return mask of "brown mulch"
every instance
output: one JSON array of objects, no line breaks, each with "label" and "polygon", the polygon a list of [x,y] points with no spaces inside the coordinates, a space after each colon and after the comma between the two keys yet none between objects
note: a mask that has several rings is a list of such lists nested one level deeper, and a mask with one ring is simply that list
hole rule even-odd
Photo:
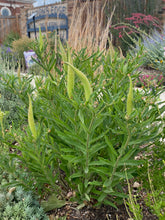
[{"label": "brown mulch", "polygon": [[[133,218],[131,219],[128,214],[127,212],[124,204],[119,206],[118,205],[118,209],[116,209],[110,206],[103,206],[99,208],[91,207],[89,207],[87,206],[79,210],[76,208],[78,204],[70,203],[59,209],[52,211],[49,215],[50,220],[55,220],[55,219],[59,220],[60,218],[61,217],[66,216],[66,220],[133,220]],[[158,220],[158,218],[154,215],[153,215],[149,209],[145,204],[144,201],[140,200],[139,203],[141,207],[143,214],[143,220]]]}]

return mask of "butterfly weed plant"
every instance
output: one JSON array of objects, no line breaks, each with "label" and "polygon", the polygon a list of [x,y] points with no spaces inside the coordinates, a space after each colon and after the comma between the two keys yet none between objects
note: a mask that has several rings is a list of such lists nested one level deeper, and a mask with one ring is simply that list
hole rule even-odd
[{"label": "butterfly weed plant", "polygon": [[[126,178],[130,179],[136,174],[138,165],[142,164],[143,161],[133,159],[139,152],[144,150],[154,141],[159,137],[159,129],[155,122],[160,120],[159,113],[164,111],[164,107],[158,109],[154,101],[156,95],[145,89],[143,94],[134,88],[134,83],[136,79],[134,72],[139,66],[141,61],[141,54],[137,53],[134,57],[128,55],[123,59],[117,51],[112,54],[109,49],[106,53],[96,52],[92,56],[88,56],[84,49],[78,53],[73,51],[68,46],[64,49],[63,45],[59,42],[60,46],[58,47],[57,56],[60,57],[62,62],[55,66],[54,54],[49,54],[48,64],[38,62],[47,72],[47,77],[40,76],[36,81],[35,96],[29,88],[28,95],[21,96],[24,103],[24,116],[27,122],[18,129],[13,128],[9,133],[10,137],[10,143],[7,139],[5,142],[10,148],[14,148],[14,152],[9,152],[9,154],[4,156],[1,155],[0,166],[8,172],[15,176],[15,180],[12,185],[21,185],[32,190],[40,195],[42,200],[53,194],[62,207],[65,203],[68,192],[72,192],[71,201],[76,201],[80,208],[88,204],[95,205],[108,204],[114,207],[121,203],[126,196],[123,191],[123,187],[126,182]],[[18,91],[19,83],[13,86],[8,82],[14,91]],[[52,76],[52,68],[46,67],[53,67],[56,74]],[[42,38],[36,47],[42,45]],[[154,93],[158,94],[160,89],[158,87]],[[11,146],[14,140],[18,145]],[[127,178],[124,170],[127,165]],[[14,82],[20,80],[16,77]],[[60,77],[58,74],[61,67]],[[143,148],[139,147],[142,145],[146,146]]]}]

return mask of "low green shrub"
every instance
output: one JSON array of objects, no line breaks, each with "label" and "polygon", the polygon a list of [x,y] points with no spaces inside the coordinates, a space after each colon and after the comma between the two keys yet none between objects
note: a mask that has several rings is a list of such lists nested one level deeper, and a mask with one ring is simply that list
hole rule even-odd
[{"label": "low green shrub", "polygon": [[163,220],[165,216],[165,193],[163,188],[160,190],[155,190],[154,186],[153,186],[151,178],[149,169],[150,169],[148,166],[148,178],[150,186],[150,191],[151,192],[147,193],[147,196],[145,200],[146,204],[151,210],[159,219],[159,220]]},{"label": "low green shrub", "polygon": [[[148,190],[150,189],[150,184],[148,180],[146,180],[146,175],[148,167],[148,160],[149,162],[149,167],[150,177],[152,180],[152,184],[155,190],[158,191],[162,190],[163,192],[165,189],[164,181],[165,175],[165,165],[164,167],[165,156],[164,141],[160,140],[162,141],[159,141],[155,142],[155,145],[151,145],[151,147],[147,150],[144,159],[145,157],[145,161],[143,165],[143,166],[138,169],[138,181],[142,182],[143,183],[143,187]],[[159,137],[162,139],[163,136]]]},{"label": "low green shrub", "polygon": [[155,74],[145,74],[145,70],[144,73],[139,75],[138,79],[136,83],[136,86],[139,87],[143,87],[154,88],[158,86],[161,86],[164,82],[163,75],[159,73]]},{"label": "low green shrub", "polygon": [[25,67],[25,61],[23,52],[26,51],[30,50],[30,46],[31,44],[34,40],[31,39],[26,36],[23,37],[17,40],[14,40],[12,43],[12,50],[14,54],[14,56],[16,56],[18,62],[20,62],[21,66]]},{"label": "low green shrub", "polygon": [[25,76],[18,76],[18,77],[11,72],[7,75],[6,72],[2,64],[1,66],[0,77],[1,77],[0,86],[0,107],[1,111],[6,112],[5,122],[6,128],[8,128],[8,124],[16,126],[14,127],[19,127],[24,121],[25,120],[22,114],[24,114],[25,108],[25,104],[23,103],[28,103],[28,99],[26,99],[27,92],[28,93],[29,93],[33,92],[34,88],[31,84],[32,78],[28,78]]},{"label": "low green shrub", "polygon": [[161,72],[162,72],[163,76],[165,76],[165,30],[159,31],[154,30],[150,35],[142,35],[142,39],[140,41],[136,41],[136,45],[134,49],[132,50],[135,52],[139,51],[140,47],[143,47],[144,53],[144,66],[152,68]]},{"label": "low green shrub", "polygon": [[[87,204],[94,205],[108,204],[114,207],[121,203],[126,196],[123,192],[123,187],[127,179],[133,178],[137,171],[138,166],[144,162],[140,160],[133,160],[138,153],[143,151],[153,142],[159,139],[161,124],[158,128],[157,123],[161,121],[160,115],[164,110],[165,106],[158,109],[156,96],[160,94],[161,88],[157,88],[152,92],[146,89],[142,92],[133,88],[138,75],[133,73],[141,64],[141,54],[139,53],[134,57],[128,55],[124,58],[120,57],[119,53],[111,50],[104,54],[99,52],[87,57],[85,49],[78,54],[72,53],[70,48],[64,50],[61,44],[59,48],[63,66],[61,72],[55,65],[54,53],[44,58],[44,46],[41,35],[34,49],[42,63],[38,62],[43,69],[47,72],[47,78],[41,77],[35,80],[36,88],[36,96],[33,95],[31,90],[23,90],[21,98],[25,105],[24,112],[25,119],[28,119],[28,123],[18,129],[11,129],[8,134],[17,145],[12,146],[11,141],[5,140],[5,144],[15,150],[8,155],[0,155],[0,166],[8,172],[14,174],[16,170],[26,175],[26,179],[21,175],[16,175],[17,183],[38,193],[42,199],[50,195],[55,194],[58,200],[66,200],[68,192],[72,192],[71,201],[75,201],[82,207]],[[19,94],[20,88],[19,78],[15,78],[12,82],[18,82],[13,84],[8,81],[8,86]],[[52,76],[52,70],[56,71],[57,77]],[[125,174],[125,165],[127,168],[127,177]],[[29,93],[29,104],[28,101],[28,95],[25,91]],[[25,87],[28,88],[28,80]],[[141,148],[142,145],[146,147]]]},{"label": "low green shrub", "polygon": [[20,115],[18,111],[18,106],[22,105],[21,104],[21,101],[16,94],[14,94],[7,89],[6,89],[4,85],[0,83],[0,95],[1,93],[0,102],[0,107],[1,111],[6,112],[7,112],[7,114],[5,118],[5,121],[6,125],[13,124],[11,123],[17,124],[20,119]]},{"label": "low green shrub", "polygon": [[150,14],[137,13],[135,12],[136,13],[131,13],[131,16],[126,18],[125,16],[121,22],[120,24],[118,19],[114,22],[112,23],[115,25],[110,26],[110,31],[113,37],[113,41],[115,45],[121,47],[122,50],[125,56],[128,51],[129,51],[130,47],[131,47],[135,46],[136,48],[137,42],[136,42],[140,37],[140,39],[147,35],[150,36],[152,35],[152,31],[154,31],[158,33],[161,31],[162,27],[160,24],[161,23],[159,19],[155,17]]},{"label": "low green shrub", "polygon": [[41,66],[37,64],[34,64],[27,69],[27,73],[31,75],[31,74],[36,75],[44,75],[44,71],[42,67]]},{"label": "low green shrub", "polygon": [[10,47],[11,49],[13,41],[21,39],[20,38],[20,34],[18,32],[14,32],[12,31],[10,32],[8,33],[10,34],[7,34],[3,42],[1,43],[6,47]]}]

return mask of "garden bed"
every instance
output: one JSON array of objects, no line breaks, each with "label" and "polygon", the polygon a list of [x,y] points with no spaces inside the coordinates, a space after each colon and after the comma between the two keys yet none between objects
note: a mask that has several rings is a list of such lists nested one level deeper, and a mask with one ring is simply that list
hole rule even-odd
[{"label": "garden bed", "polygon": [[[77,205],[75,204],[69,204],[62,208],[51,212],[49,215],[50,220],[56,219],[60,219],[60,217],[65,217],[66,215],[66,220],[133,220],[133,218],[130,218],[124,205],[122,205],[118,206],[118,210],[110,206],[103,206],[99,208],[85,207],[83,209],[79,210],[76,209]],[[150,209],[145,205],[145,203],[141,197],[139,203],[143,213],[143,220],[158,220],[158,217],[151,213]]]}]

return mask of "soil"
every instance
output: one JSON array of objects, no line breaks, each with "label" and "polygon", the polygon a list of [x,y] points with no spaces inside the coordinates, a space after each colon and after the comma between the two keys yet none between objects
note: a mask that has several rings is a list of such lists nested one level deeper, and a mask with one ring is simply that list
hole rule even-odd
[{"label": "soil", "polygon": [[[128,214],[124,204],[119,206],[118,205],[118,209],[116,209],[110,206],[103,206],[99,208],[97,208],[87,207],[87,206],[80,210],[76,209],[77,204],[67,204],[67,205],[60,209],[58,209],[51,213],[49,213],[49,216],[50,220],[58,219],[59,220],[60,218],[61,217],[66,216],[66,220],[134,220]],[[143,214],[143,220],[158,220],[158,218],[154,215],[151,212],[147,206],[146,208],[144,201],[140,200],[139,203],[141,207]]]}]

